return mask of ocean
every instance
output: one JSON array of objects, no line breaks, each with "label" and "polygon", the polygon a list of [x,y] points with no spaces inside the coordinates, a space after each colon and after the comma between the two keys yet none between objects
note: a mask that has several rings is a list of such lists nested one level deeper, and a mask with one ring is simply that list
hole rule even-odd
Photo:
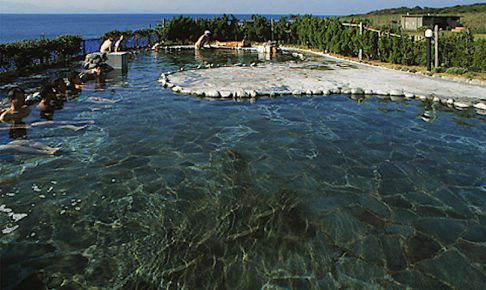
[{"label": "ocean", "polygon": [[[43,36],[47,38],[54,38],[60,35],[70,34],[73,35],[80,35],[87,39],[100,37],[103,33],[116,29],[121,31],[126,30],[134,30],[144,28],[154,27],[164,19],[169,19],[181,14],[0,14],[0,43],[7,43],[30,39],[37,39]],[[198,18],[209,18],[223,14],[184,14],[187,16]],[[242,19],[249,18],[250,14],[234,14],[237,18]],[[284,15],[262,15],[268,18],[272,18],[277,19]]]}]

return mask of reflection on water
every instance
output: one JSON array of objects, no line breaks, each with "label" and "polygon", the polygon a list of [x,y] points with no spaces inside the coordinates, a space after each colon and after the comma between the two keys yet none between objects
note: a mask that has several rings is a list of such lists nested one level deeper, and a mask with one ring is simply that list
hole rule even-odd
[{"label": "reflection on water", "polygon": [[[175,94],[158,86],[156,81],[161,72],[199,65],[193,51],[141,53],[131,61],[128,75],[109,77],[100,91],[95,84],[88,84],[75,101],[68,101],[54,117],[59,121],[91,120],[95,123],[80,131],[66,130],[57,126],[40,126],[29,129],[28,139],[63,148],[54,157],[0,153],[0,208],[2,288],[38,289],[45,285],[50,288],[85,289],[92,287],[107,289],[280,289],[480,289],[485,282],[486,228],[486,121],[470,111],[458,112],[441,105],[416,101],[394,102],[377,98],[354,99],[341,96],[261,98],[256,102],[211,101]],[[247,53],[203,51],[208,63],[254,62],[259,56]],[[119,102],[90,102],[90,96]],[[429,123],[422,120],[426,115],[433,116]]]}]

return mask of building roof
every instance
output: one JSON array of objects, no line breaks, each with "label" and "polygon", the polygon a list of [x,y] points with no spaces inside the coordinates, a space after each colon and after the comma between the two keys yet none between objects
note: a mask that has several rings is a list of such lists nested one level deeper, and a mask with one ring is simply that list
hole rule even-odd
[{"label": "building roof", "polygon": [[443,18],[461,18],[461,16],[453,15],[402,15],[402,17],[426,17]]}]

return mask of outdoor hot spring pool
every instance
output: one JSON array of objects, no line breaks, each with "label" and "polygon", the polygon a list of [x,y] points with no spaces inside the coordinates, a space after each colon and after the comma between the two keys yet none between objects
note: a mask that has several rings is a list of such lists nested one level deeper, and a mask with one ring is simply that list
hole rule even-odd
[{"label": "outdoor hot spring pool", "polygon": [[[56,156],[0,152],[0,179],[1,277],[2,289],[173,289],[479,289],[486,284],[486,119],[469,111],[457,111],[444,106],[415,100],[395,102],[374,97],[358,102],[346,96],[260,98],[257,102],[226,100],[217,101],[176,94],[157,84],[159,73],[197,66],[201,63],[250,63],[259,59],[251,52],[207,51],[195,58],[193,51],[141,52],[130,61],[128,75],[110,74],[106,83],[89,83],[78,98],[66,102],[63,109],[55,112],[54,120],[68,122],[95,121],[79,132],[55,124],[31,127],[27,131],[27,139],[62,149]],[[0,146],[10,142],[7,124],[0,124]],[[39,120],[39,112],[36,108],[26,120],[27,124]],[[88,101],[91,96],[119,101],[115,103]],[[282,57],[279,61],[290,61],[291,57]],[[26,84],[35,78],[19,80]]]}]

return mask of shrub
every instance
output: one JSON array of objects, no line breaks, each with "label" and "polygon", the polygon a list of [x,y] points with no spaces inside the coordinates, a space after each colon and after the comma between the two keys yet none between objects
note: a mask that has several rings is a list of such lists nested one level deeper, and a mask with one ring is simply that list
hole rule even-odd
[{"label": "shrub", "polygon": [[466,73],[467,71],[467,69],[459,67],[451,67],[446,70],[446,73],[451,74],[461,74],[461,75]]}]

